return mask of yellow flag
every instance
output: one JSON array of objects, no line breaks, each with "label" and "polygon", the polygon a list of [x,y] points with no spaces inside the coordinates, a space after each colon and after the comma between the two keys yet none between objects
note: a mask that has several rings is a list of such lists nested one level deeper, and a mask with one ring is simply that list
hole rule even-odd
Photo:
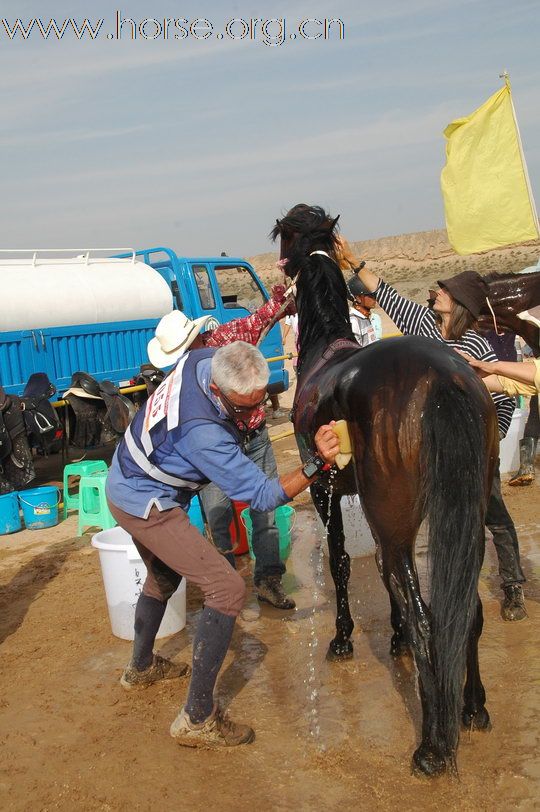
[{"label": "yellow flag", "polygon": [[445,129],[447,162],[441,174],[441,182],[449,241],[458,254],[468,254],[539,238],[538,220],[530,187],[512,102],[509,82],[469,116],[455,120]]}]

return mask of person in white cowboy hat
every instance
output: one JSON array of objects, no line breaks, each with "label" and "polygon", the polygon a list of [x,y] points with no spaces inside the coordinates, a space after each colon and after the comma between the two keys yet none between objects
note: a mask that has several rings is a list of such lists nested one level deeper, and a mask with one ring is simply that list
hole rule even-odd
[{"label": "person in white cowboy hat", "polygon": [[204,604],[194,635],[191,679],[185,703],[169,731],[178,744],[194,747],[232,746],[250,743],[255,736],[251,726],[234,723],[223,714],[213,697],[216,679],[228,651],[236,619],[245,599],[245,581],[189,520],[187,512],[191,498],[211,479],[218,484],[230,498],[249,503],[257,511],[268,512],[291,500],[333,465],[340,444],[331,424],[321,426],[314,437],[317,453],[306,463],[286,475],[269,477],[243,454],[241,425],[249,425],[250,418],[264,401],[269,377],[269,367],[260,350],[241,340],[215,350],[207,348],[184,353],[172,371],[133,419],[115,453],[106,483],[107,502],[114,518],[132,537],[147,568],[147,576],[135,610],[133,655],[120,680],[123,687],[130,690],[189,674],[187,663],[175,663],[153,653],[153,645],[169,599],[183,578],[197,585],[204,594]]},{"label": "person in white cowboy hat", "polygon": [[203,345],[201,340],[197,341],[200,331],[213,317],[205,316],[192,320],[179,310],[173,310],[162,318],[156,328],[154,337],[149,343],[147,349],[150,362],[158,368],[163,369],[172,365],[190,348],[194,349]]}]

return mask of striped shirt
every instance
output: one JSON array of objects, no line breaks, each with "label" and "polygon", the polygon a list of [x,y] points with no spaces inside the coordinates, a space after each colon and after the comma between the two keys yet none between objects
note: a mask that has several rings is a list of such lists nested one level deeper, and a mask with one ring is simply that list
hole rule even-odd
[{"label": "striped shirt", "polygon": [[[439,341],[452,348],[462,350],[477,359],[485,361],[496,361],[497,358],[489,342],[473,330],[467,330],[459,340],[445,340],[442,335],[437,322],[435,313],[429,308],[399,295],[395,289],[380,279],[379,284],[373,295],[379,305],[392,320],[403,334],[421,336]],[[510,425],[515,406],[514,401],[505,395],[499,394],[492,394],[497,413],[500,434],[501,438],[505,437]]]}]

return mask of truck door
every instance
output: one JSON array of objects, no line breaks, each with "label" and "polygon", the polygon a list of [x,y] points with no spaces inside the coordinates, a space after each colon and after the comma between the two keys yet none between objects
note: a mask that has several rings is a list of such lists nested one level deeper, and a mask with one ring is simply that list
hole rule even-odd
[{"label": "truck door", "polygon": [[190,264],[195,287],[195,312],[190,317],[195,318],[205,315],[214,317],[214,319],[208,323],[207,329],[214,329],[219,323],[223,323],[221,301],[216,281],[210,271],[208,263],[202,262],[194,262]]},{"label": "truck door", "polygon": [[[227,264],[215,263],[213,267],[216,283],[219,289],[220,303],[220,321],[223,323],[250,315],[265,303],[269,297],[262,284],[248,264],[233,263]],[[278,322],[268,333],[260,346],[261,351],[266,358],[274,357],[283,355],[283,346],[280,326]],[[269,363],[271,375],[268,389],[273,393],[278,393],[288,388],[288,374],[284,368],[283,360]]]}]

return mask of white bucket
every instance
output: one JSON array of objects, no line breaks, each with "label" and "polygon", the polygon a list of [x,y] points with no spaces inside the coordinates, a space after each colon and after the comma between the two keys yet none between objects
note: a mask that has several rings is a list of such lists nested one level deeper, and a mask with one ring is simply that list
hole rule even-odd
[{"label": "white bucket", "polygon": [[[135,608],[147,574],[146,568],[129,534],[122,528],[119,526],[96,533],[92,538],[92,545],[98,549],[112,633],[121,639],[134,640],[134,628]],[[169,600],[166,611],[156,637],[161,638],[175,634],[186,626],[186,583],[183,577],[179,588]]]},{"label": "white bucket", "polygon": [[[345,539],[345,549],[351,558],[361,557],[371,555],[375,552],[376,546],[368,524],[358,495],[353,495],[349,496],[343,496],[340,501]],[[321,531],[323,527],[317,513],[318,521]]]},{"label": "white bucket", "polygon": [[519,450],[519,441],[523,436],[523,434],[528,415],[527,410],[516,409],[513,414],[510,427],[506,436],[500,443],[500,473],[516,472],[520,467]]}]

